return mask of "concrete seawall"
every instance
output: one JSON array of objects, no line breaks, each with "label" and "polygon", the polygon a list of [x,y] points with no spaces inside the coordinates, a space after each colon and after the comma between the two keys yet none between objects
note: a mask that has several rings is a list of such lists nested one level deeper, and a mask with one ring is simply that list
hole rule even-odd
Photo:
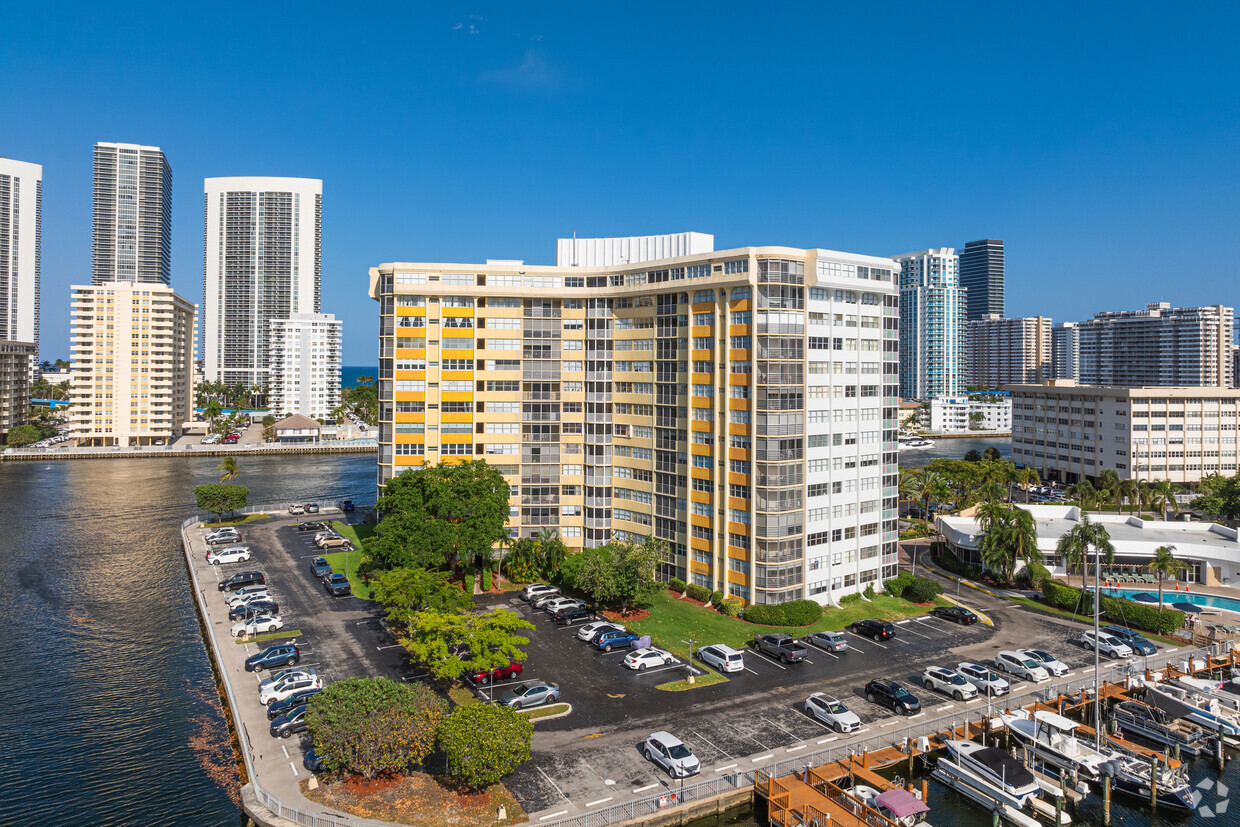
[{"label": "concrete seawall", "polygon": [[36,462],[74,460],[141,459],[176,459],[198,457],[210,457],[297,454],[352,454],[377,453],[377,445],[301,445],[278,447],[234,448],[221,446],[208,448],[172,449],[157,447],[142,449],[111,450],[107,449],[68,449],[33,452],[11,450],[0,454],[0,461],[19,462]]}]

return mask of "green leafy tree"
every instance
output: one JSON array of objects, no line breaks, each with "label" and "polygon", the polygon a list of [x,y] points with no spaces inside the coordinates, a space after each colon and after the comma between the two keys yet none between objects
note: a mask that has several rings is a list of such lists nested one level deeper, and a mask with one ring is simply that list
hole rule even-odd
[{"label": "green leafy tree", "polygon": [[478,554],[486,554],[506,536],[505,525],[508,519],[509,485],[498,470],[480,459],[454,464],[440,464],[407,471],[389,481],[376,506],[383,518],[376,527],[376,535],[365,542],[365,551],[373,570],[405,567],[436,568]]},{"label": "green leafy tree", "polygon": [[555,529],[547,528],[540,531],[534,540],[537,556],[543,574],[549,578],[553,578],[568,555],[567,548],[558,535]]},{"label": "green leafy tree", "polygon": [[1012,581],[1017,562],[1021,560],[1028,562],[1040,561],[1036,543],[1036,527],[1031,514],[1026,510],[1002,503],[992,501],[981,505],[978,510],[979,521],[984,532],[979,546],[984,564],[994,572],[1001,581],[1007,583]]},{"label": "green leafy tree", "polygon": [[521,538],[512,542],[503,559],[502,566],[504,572],[513,582],[531,582],[541,577],[541,565],[534,540],[530,538]]},{"label": "green leafy tree", "polygon": [[476,790],[495,784],[530,758],[533,723],[528,717],[507,707],[485,704],[474,704],[455,708],[439,726],[439,745],[447,761],[448,774],[459,778]]},{"label": "green leafy tree", "polygon": [[1001,455],[999,449],[993,446],[988,446],[983,453],[983,460],[1001,460]]},{"label": "green leafy tree", "polygon": [[1190,504],[1191,508],[1206,514],[1218,516],[1228,520],[1240,519],[1240,475],[1227,478],[1206,478],[1199,487],[1199,491],[1205,491],[1204,495],[1196,498]]},{"label": "green leafy tree", "polygon": [[220,479],[220,483],[229,483],[239,475],[239,468],[235,456],[230,455],[225,457],[215,468],[222,472]]},{"label": "green leafy tree", "polygon": [[973,463],[982,461],[982,454],[975,449],[970,449],[966,454],[963,461]]},{"label": "green leafy tree", "polygon": [[222,519],[223,515],[232,513],[242,509],[247,505],[249,489],[244,486],[221,484],[208,484],[195,487],[196,506],[199,510],[217,515],[217,520]]},{"label": "green leafy tree", "polygon": [[44,438],[42,430],[38,426],[31,424],[22,424],[10,428],[7,434],[7,442],[10,447],[20,447],[37,442]]},{"label": "green leafy tree", "polygon": [[355,773],[371,780],[381,774],[400,772],[416,767],[433,751],[440,726],[447,716],[449,704],[421,683],[398,683],[386,677],[368,678],[354,677],[332,683],[312,699],[306,715],[307,729],[317,752],[331,772]]},{"label": "green leafy tree", "polygon": [[457,611],[472,606],[472,601],[458,585],[451,583],[447,572],[400,568],[382,572],[374,583],[377,599],[387,610],[387,618],[407,635],[411,634],[413,621],[418,613],[429,609],[444,612]]},{"label": "green leafy tree", "polygon": [[647,605],[664,586],[656,577],[657,567],[666,555],[666,542],[649,537],[639,544],[629,541],[615,541],[600,548],[601,553],[588,556],[576,576],[576,587],[585,592],[598,603],[618,605],[622,613],[627,612],[630,605],[640,606]]},{"label": "green leafy tree", "polygon": [[510,610],[500,608],[487,612],[460,613],[431,609],[411,614],[404,634],[398,635],[398,641],[437,678],[455,680],[468,673],[487,672],[515,661],[524,661],[525,655],[521,648],[530,641],[518,632],[536,628]]},{"label": "green leafy tree", "polygon": [[1181,571],[1187,568],[1187,562],[1174,557],[1175,546],[1165,545],[1156,548],[1154,557],[1149,564],[1151,570],[1158,576],[1158,593],[1159,605],[1161,608],[1163,593],[1163,578],[1173,578]]}]

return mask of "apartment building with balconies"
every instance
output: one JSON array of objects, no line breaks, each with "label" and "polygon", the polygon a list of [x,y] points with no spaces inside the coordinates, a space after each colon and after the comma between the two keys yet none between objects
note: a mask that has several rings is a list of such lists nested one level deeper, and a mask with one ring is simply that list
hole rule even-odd
[{"label": "apartment building with balconies", "polygon": [[965,339],[967,315],[967,292],[959,284],[959,260],[953,248],[943,247],[893,257],[900,265],[899,283],[900,335],[900,394],[905,399],[929,399],[939,396],[956,396],[963,390],[965,375]]},{"label": "apartment building with balconies", "polygon": [[288,319],[271,319],[268,341],[269,408],[279,415],[300,414],[318,420],[326,420],[340,403],[342,321],[329,314],[307,314],[292,314]]},{"label": "apartment building with balconies", "polygon": [[698,251],[673,258],[588,266],[536,266],[513,260],[471,264],[387,263],[371,269],[371,295],[379,304],[379,485],[408,469],[478,457],[498,467],[511,485],[509,531],[521,537],[554,528],[572,549],[652,536],[667,541],[669,552],[660,572],[760,604],[807,598],[827,604],[891,576],[896,569],[897,445],[899,314],[894,260],[818,249],[748,247],[723,251]]},{"label": "apartment building with balconies", "polygon": [[1037,383],[1050,378],[1051,362],[1051,339],[1052,323],[1050,317],[1004,318],[994,314],[987,314],[980,319],[968,321],[966,329],[966,384],[971,387],[998,389],[1012,383]]},{"label": "apartment building with balconies", "polygon": [[30,363],[37,353],[37,345],[32,342],[19,342],[0,339],[0,444],[6,443],[8,431],[15,426],[25,423],[30,405],[31,391],[31,378]]},{"label": "apartment building with balconies", "polygon": [[39,333],[41,272],[42,166],[0,157],[0,340],[34,343],[35,347],[28,360],[28,371],[32,380],[37,368]]},{"label": "apartment building with balconies", "polygon": [[1149,386],[1189,387],[1194,386],[1232,387],[1233,308],[1221,305],[1173,309],[1168,302],[1148,303],[1145,310],[1097,313],[1093,318],[1076,324],[1079,358],[1077,380],[1083,384],[1130,387]]},{"label": "apartment building with balconies", "polygon": [[164,153],[157,147],[123,143],[99,142],[93,150],[92,284],[113,282],[154,283],[169,285],[171,276],[171,220],[172,172]]}]

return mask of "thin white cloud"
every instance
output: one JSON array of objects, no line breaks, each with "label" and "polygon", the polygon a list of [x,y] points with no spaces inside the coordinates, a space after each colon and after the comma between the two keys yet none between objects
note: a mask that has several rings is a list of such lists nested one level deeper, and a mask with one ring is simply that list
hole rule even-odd
[{"label": "thin white cloud", "polygon": [[560,87],[563,82],[563,75],[556,67],[552,66],[540,52],[534,49],[527,49],[520,63],[482,73],[480,78],[483,82],[516,88],[531,89],[552,89]]}]

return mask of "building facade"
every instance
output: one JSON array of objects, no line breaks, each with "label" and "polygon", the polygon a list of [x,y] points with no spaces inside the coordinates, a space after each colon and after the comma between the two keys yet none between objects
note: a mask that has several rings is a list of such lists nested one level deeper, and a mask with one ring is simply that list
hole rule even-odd
[{"label": "building facade", "polygon": [[1065,322],[1054,326],[1052,330],[1052,365],[1050,379],[1057,379],[1080,380],[1080,340],[1077,322]]},{"label": "building facade", "polygon": [[979,241],[967,242],[959,254],[960,285],[967,291],[967,318],[970,322],[991,315],[1003,316],[1005,311],[1005,266],[1004,241],[995,239],[984,239]]},{"label": "building facade", "polygon": [[966,351],[967,357],[966,384],[971,387],[998,389],[1011,383],[1038,383],[1050,377],[1051,365],[1051,318],[1039,316],[1035,317],[1006,319],[989,313],[980,319],[968,321],[966,329]]},{"label": "building facade", "polygon": [[171,284],[171,211],[172,173],[164,153],[157,147],[132,144],[102,142],[95,145],[93,171],[92,284],[119,282]]},{"label": "building facade", "polygon": [[39,322],[40,311],[42,166],[0,157],[0,340],[34,343],[35,349],[28,360],[32,379],[38,360]]},{"label": "building facade", "polygon": [[1208,386],[1228,388],[1232,386],[1232,346],[1233,309],[1222,305],[1188,308],[1172,308],[1168,302],[1147,304],[1146,310],[1098,313],[1092,319],[1077,323],[1079,342],[1079,382],[1084,384],[1126,386]]},{"label": "building facade", "polygon": [[299,314],[283,319],[271,319],[268,344],[269,378],[268,408],[280,414],[301,414],[317,420],[326,420],[340,403],[342,321],[329,314]]},{"label": "building facade", "polygon": [[1214,387],[1111,387],[1079,385],[1069,380],[1056,380],[1038,385],[1009,385],[1013,406],[1012,461],[1036,469],[1042,478],[1070,484],[1082,478],[1096,479],[1104,469],[1114,469],[1121,477],[1191,484],[1210,474],[1235,475],[1238,465],[1237,429],[1240,424],[1240,390]]},{"label": "building facade", "polygon": [[936,248],[895,257],[900,267],[900,394],[903,398],[920,399],[958,395],[963,389],[966,312],[965,293],[959,286],[959,261],[952,248]]},{"label": "building facade", "polygon": [[1010,433],[1012,426],[1012,399],[1005,394],[973,394],[960,397],[937,397],[931,400],[930,419],[930,430],[937,433],[991,432]]},{"label": "building facade", "polygon": [[25,423],[30,404],[31,392],[31,380],[30,363],[37,353],[37,347],[34,343],[0,340],[0,444],[7,442],[7,433],[11,428]]},{"label": "building facade", "polygon": [[162,284],[119,282],[107,284],[71,287],[71,358],[73,365],[71,420],[74,438],[78,446],[131,446],[159,444],[181,435],[182,425],[192,418],[192,375],[197,307]]},{"label": "building facade", "polygon": [[574,238],[557,238],[556,253],[556,265],[563,267],[585,267],[618,266],[656,260],[709,253],[714,250],[714,235],[692,232],[685,233],[632,237]]},{"label": "building facade", "polygon": [[523,537],[553,527],[571,548],[655,536],[670,546],[661,572],[759,604],[809,598],[826,604],[892,575],[896,562],[898,309],[893,260],[814,249],[751,247],[641,263],[592,267],[527,266],[519,262],[468,264],[384,264],[371,270],[371,294],[380,304],[379,381],[379,485],[408,468],[479,457],[498,467],[511,484],[510,532]]},{"label": "building facade", "polygon": [[269,383],[266,343],[272,320],[286,319],[297,313],[320,313],[322,181],[315,179],[256,177],[205,178],[204,215],[205,237],[204,247],[202,356],[206,380],[263,387]]}]

